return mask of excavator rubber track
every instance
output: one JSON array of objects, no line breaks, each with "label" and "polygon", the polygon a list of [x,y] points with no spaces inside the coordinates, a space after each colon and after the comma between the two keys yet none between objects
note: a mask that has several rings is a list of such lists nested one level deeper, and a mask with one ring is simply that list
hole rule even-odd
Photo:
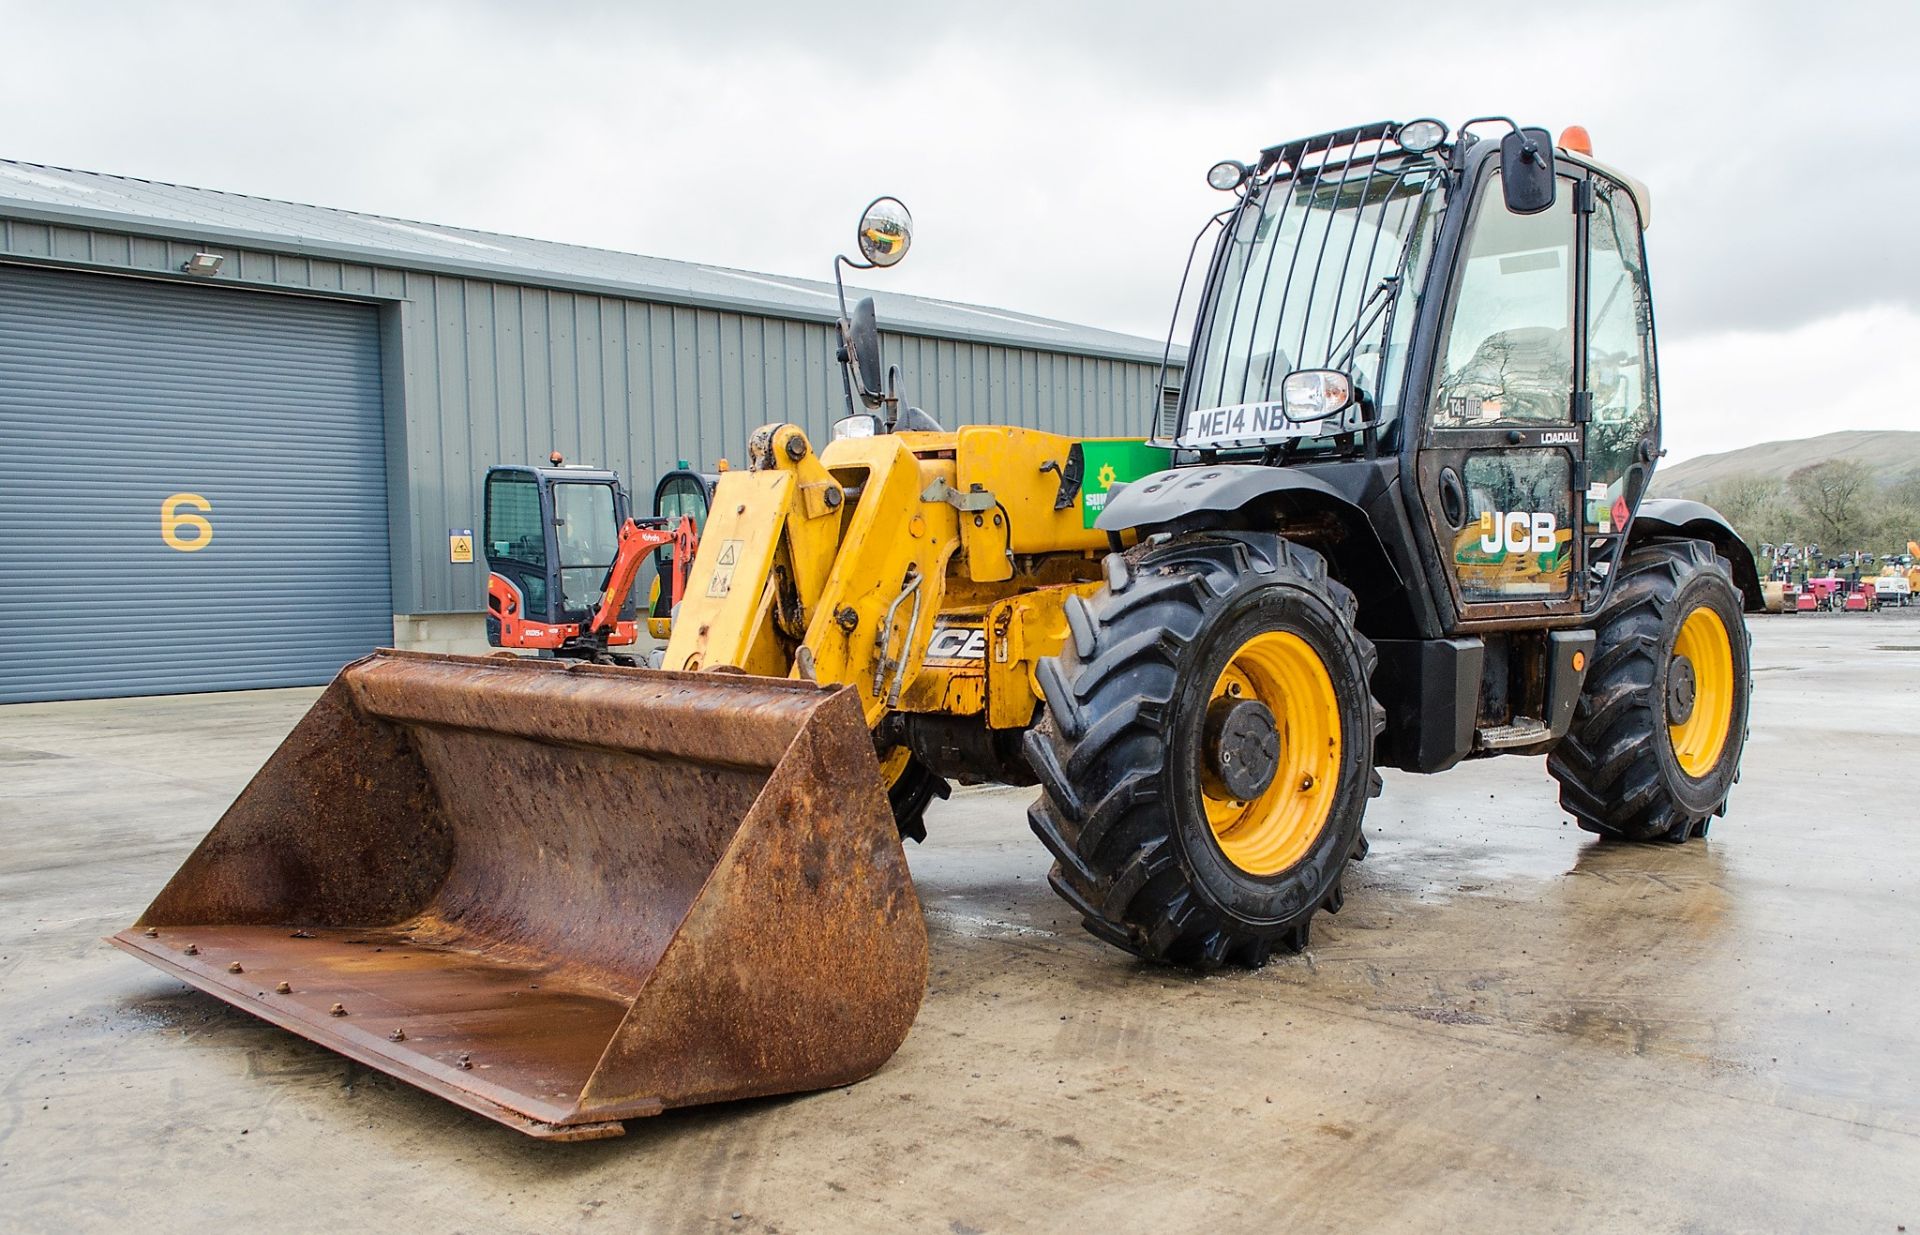
[{"label": "excavator rubber track", "polygon": [[926,988],[925,928],[854,691],[738,674],[658,672],[496,656],[482,658],[381,651],[344,669],[133,927],[112,936],[113,944],[227,1002],[368,1065],[537,1137],[574,1140],[620,1135],[623,1121],[678,1106],[841,1086],[873,1073],[903,1042]]}]

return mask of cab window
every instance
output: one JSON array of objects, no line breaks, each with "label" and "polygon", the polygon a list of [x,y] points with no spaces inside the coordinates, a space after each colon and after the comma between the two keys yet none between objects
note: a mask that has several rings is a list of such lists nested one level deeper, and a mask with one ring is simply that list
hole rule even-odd
[{"label": "cab window", "polygon": [[545,531],[542,521],[538,481],[531,475],[503,472],[490,475],[487,484],[484,538],[488,558],[508,560],[543,569],[547,561]]},{"label": "cab window", "polygon": [[610,485],[598,483],[564,482],[554,484],[555,529],[560,555],[560,577],[563,607],[570,609],[589,609],[599,602],[601,585],[617,551],[618,530],[615,518],[614,490]]},{"label": "cab window", "polygon": [[1482,186],[1466,249],[1466,258],[1440,353],[1430,410],[1433,424],[1445,428],[1568,422],[1573,378],[1574,196],[1564,181],[1553,207],[1529,216],[1507,211],[1497,169]]},{"label": "cab window", "polygon": [[1593,417],[1587,433],[1588,474],[1592,484],[1588,494],[1587,524],[1603,534],[1617,530],[1638,499],[1643,478],[1634,466],[1641,440],[1657,437],[1658,401],[1651,300],[1646,277],[1639,215],[1629,190],[1596,176],[1595,210],[1589,226],[1588,384],[1593,394]]}]

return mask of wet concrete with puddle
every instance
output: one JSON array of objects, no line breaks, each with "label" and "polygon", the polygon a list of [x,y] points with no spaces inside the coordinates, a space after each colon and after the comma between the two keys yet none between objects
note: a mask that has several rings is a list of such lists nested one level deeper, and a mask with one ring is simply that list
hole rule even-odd
[{"label": "wet concrete with puddle", "polygon": [[888,1068],[850,1089],[637,1120],[621,1141],[540,1145],[190,991],[99,942],[132,919],[318,692],[288,691],[0,708],[0,1186],[7,1230],[283,1230],[558,1231],[1213,1231],[1893,1231],[1920,1219],[1920,643],[1920,611],[1756,618],[1754,730],[1732,809],[1704,844],[1606,846],[1566,822],[1540,760],[1490,760],[1432,779],[1392,774],[1366,821],[1373,854],[1352,872],[1343,913],[1317,920],[1312,949],[1258,971],[1202,978],[1141,965],[1093,940],[1045,886],[1047,859],[1023,820],[1032,791],[966,791],[931,812],[928,843],[910,853],[933,943],[931,988],[913,1032]]}]

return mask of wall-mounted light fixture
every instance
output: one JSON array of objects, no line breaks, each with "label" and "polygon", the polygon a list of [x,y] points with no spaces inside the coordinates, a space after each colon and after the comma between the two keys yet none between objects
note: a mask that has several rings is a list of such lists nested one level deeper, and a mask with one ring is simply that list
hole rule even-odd
[{"label": "wall-mounted light fixture", "polygon": [[182,265],[182,270],[190,275],[205,276],[217,275],[224,264],[224,257],[219,254],[204,252],[196,252]]}]

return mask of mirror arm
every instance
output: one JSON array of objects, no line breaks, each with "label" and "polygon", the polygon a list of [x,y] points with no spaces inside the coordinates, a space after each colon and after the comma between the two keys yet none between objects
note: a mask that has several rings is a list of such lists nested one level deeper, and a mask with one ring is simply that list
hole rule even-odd
[{"label": "mirror arm", "polygon": [[881,400],[886,409],[886,427],[889,432],[893,432],[898,422],[900,397],[898,389],[902,371],[898,364],[889,364],[884,379],[884,392]]},{"label": "mirror arm", "polygon": [[834,277],[840,315],[843,322],[851,318],[847,306],[842,276],[842,267],[855,270],[875,269],[871,263],[858,263],[841,254],[836,254],[834,261]]},{"label": "mirror arm", "polygon": [[1458,132],[1463,136],[1472,126],[1484,123],[1501,123],[1507,125],[1513,131],[1521,131],[1521,127],[1511,117],[1501,116],[1483,116],[1468,120],[1460,126]]},{"label": "mirror arm", "polygon": [[[848,416],[858,415],[859,409],[856,404],[851,372],[851,363],[843,360],[840,365]],[[845,353],[847,349],[847,334],[843,318],[841,332],[842,341],[840,350]]]},{"label": "mirror arm", "polygon": [[[858,263],[841,254],[836,254],[833,267],[839,313],[838,330],[840,337],[840,351],[844,357],[851,357],[851,334],[850,327],[851,315],[846,303],[842,267],[859,270],[875,268],[869,263]],[[843,357],[840,366],[847,409],[849,416],[858,414],[860,409],[856,404],[850,360]]]}]

